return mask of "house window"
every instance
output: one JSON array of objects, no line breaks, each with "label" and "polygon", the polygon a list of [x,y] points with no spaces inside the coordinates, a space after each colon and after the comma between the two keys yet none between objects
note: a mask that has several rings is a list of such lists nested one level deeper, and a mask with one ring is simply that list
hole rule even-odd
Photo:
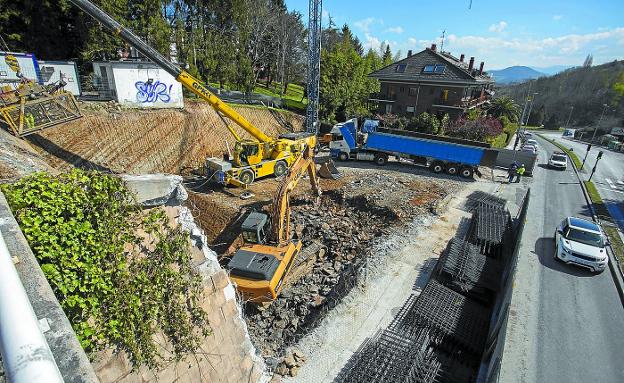
[{"label": "house window", "polygon": [[416,96],[418,92],[418,89],[416,88],[409,88],[409,96]]},{"label": "house window", "polygon": [[405,88],[404,87],[400,87],[400,92],[403,93]]},{"label": "house window", "polygon": [[385,105],[385,113],[388,114],[392,113],[392,104],[389,103]]},{"label": "house window", "polygon": [[407,65],[408,64],[400,64],[395,67],[395,71],[399,73],[404,73],[406,69]]},{"label": "house window", "polygon": [[444,73],[446,68],[446,64],[428,64],[430,65],[425,65],[422,72],[424,73],[435,74],[442,74]]},{"label": "house window", "polygon": [[413,106],[407,106],[406,110],[408,114],[409,113],[414,113],[415,109],[415,107]]}]

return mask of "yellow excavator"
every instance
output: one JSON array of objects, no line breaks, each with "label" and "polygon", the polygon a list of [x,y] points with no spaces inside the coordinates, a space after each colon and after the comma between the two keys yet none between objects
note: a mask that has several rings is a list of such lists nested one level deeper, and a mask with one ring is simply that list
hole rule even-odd
[{"label": "yellow excavator", "polygon": [[289,133],[276,138],[269,137],[232,108],[217,97],[203,84],[188,73],[177,66],[143,41],[128,29],[124,27],[102,10],[88,0],[69,0],[75,5],[98,21],[110,30],[170,74],[186,88],[207,102],[221,115],[227,118],[251,135],[252,139],[244,139],[237,135],[233,128],[226,124],[227,128],[233,135],[236,141],[233,152],[232,160],[212,158],[207,161],[206,167],[219,182],[225,185],[245,186],[253,183],[255,179],[271,175],[282,176],[306,147],[314,147],[316,143],[316,135],[308,133]]},{"label": "yellow excavator", "polygon": [[317,199],[321,196],[313,154],[313,147],[307,146],[281,181],[273,200],[270,214],[255,211],[250,213],[241,226],[242,235],[246,244],[235,252],[227,265],[231,279],[236,285],[244,300],[256,303],[263,303],[275,300],[283,287],[292,268],[297,258],[302,251],[302,244],[300,240],[291,238],[290,225],[290,192],[295,188],[302,177],[307,173],[313,192]]}]

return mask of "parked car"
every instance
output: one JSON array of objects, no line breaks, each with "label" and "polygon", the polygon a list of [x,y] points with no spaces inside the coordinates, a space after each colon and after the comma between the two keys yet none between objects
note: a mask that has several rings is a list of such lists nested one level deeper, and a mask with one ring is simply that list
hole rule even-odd
[{"label": "parked car", "polygon": [[533,146],[537,147],[537,141],[533,139],[527,139],[525,143],[525,144],[529,145],[533,145]]},{"label": "parked car", "polygon": [[567,166],[567,156],[562,152],[554,152],[551,156],[548,162],[549,167],[557,169],[566,170]]},{"label": "parked car", "polygon": [[587,268],[596,273],[600,273],[605,270],[608,263],[608,256],[606,252],[605,246],[608,245],[608,240],[599,225],[591,221],[579,218],[571,217],[567,217],[560,223],[555,232],[555,244],[556,248],[554,258],[561,261],[578,265]]},{"label": "parked car", "polygon": [[537,152],[537,147],[536,147],[532,145],[524,145],[523,147],[522,145],[521,151],[530,152],[534,154],[538,153]]}]

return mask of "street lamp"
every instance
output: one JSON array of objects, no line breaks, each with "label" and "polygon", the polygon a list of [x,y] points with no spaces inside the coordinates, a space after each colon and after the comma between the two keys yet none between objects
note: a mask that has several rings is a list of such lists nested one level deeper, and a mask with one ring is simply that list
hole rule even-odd
[{"label": "street lamp", "polygon": [[590,142],[593,144],[594,142],[595,136],[598,129],[600,125],[602,119],[608,107],[608,104],[604,103],[606,104],[603,104],[603,109],[600,117],[596,127],[594,130],[592,137]]}]

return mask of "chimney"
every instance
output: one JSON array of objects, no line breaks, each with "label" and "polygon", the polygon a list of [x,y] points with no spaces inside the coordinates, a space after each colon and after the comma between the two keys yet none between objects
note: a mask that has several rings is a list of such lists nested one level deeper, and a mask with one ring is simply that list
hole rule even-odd
[{"label": "chimney", "polygon": [[407,57],[411,57],[412,55],[412,50],[408,50]]},{"label": "chimney", "polygon": [[432,44],[430,49],[435,52],[437,48],[437,45],[434,43]]},{"label": "chimney", "polygon": [[474,66],[474,57],[471,57],[469,63],[468,71],[472,71],[472,70]]},{"label": "chimney", "polygon": [[464,62],[465,56],[463,53],[460,55],[460,62]]},{"label": "chimney", "polygon": [[479,71],[479,75],[482,75],[483,73],[484,66],[484,62],[481,62],[480,65]]}]

